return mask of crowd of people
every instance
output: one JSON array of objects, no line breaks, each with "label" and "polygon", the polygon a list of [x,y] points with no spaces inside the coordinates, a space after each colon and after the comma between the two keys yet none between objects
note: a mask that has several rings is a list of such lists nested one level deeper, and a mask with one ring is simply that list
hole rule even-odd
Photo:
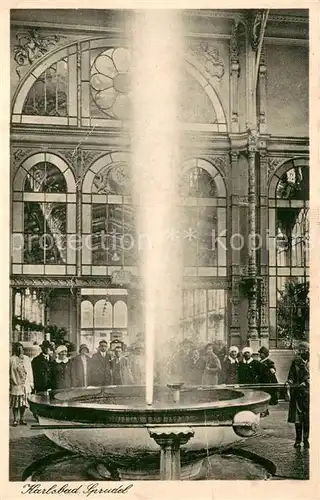
[{"label": "crowd of people", "polygon": [[[10,359],[10,404],[13,414],[13,426],[27,425],[23,416],[28,405],[28,397],[32,392],[39,393],[54,390],[77,387],[140,384],[145,384],[144,359],[143,345],[138,342],[129,349],[120,341],[114,341],[109,344],[105,340],[101,340],[95,353],[91,356],[87,345],[81,344],[78,353],[71,357],[66,344],[55,346],[49,340],[44,340],[41,346],[41,353],[31,360],[24,353],[22,343],[15,343],[12,348],[12,355]],[[162,367],[161,371],[165,373],[168,381],[182,382],[186,385],[212,386],[217,385],[237,385],[241,384],[263,386],[263,391],[270,393],[270,405],[278,404],[278,388],[273,386],[277,383],[275,363],[269,358],[269,350],[264,346],[259,349],[259,360],[254,359],[251,347],[244,347],[240,353],[237,346],[231,346],[227,353],[223,349],[215,353],[214,344],[210,343],[202,347],[196,346],[193,342],[185,340],[178,346],[173,354]],[[309,345],[304,342],[299,346],[296,357],[290,367],[287,384],[290,401],[288,421],[295,424],[296,432],[296,447],[300,446],[303,437],[305,447],[308,447],[309,425]],[[155,383],[159,382],[156,365]]]},{"label": "crowd of people", "polygon": [[[194,385],[211,385],[224,384],[228,385],[239,384],[248,384],[252,385],[261,384],[277,384],[276,369],[274,362],[269,358],[269,350],[264,346],[259,349],[259,360],[254,359],[252,355],[252,349],[249,347],[244,347],[240,353],[237,346],[231,346],[227,354],[223,350],[217,353],[214,352],[214,345],[210,343],[202,348],[197,348],[191,341],[184,341],[180,346],[179,350],[171,359],[168,367],[172,378],[178,378],[186,383]],[[271,394],[270,404],[274,405],[278,402],[277,389],[271,388],[267,390]]]}]

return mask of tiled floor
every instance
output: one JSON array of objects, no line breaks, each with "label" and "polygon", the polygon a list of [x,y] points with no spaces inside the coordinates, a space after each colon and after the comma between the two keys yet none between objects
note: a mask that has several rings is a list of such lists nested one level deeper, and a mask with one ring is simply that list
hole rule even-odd
[{"label": "tiled floor", "polygon": [[[293,448],[294,438],[294,426],[287,423],[287,403],[281,403],[276,407],[271,407],[269,416],[261,420],[261,426],[258,435],[243,442],[237,445],[237,447],[259,455],[271,461],[275,464],[277,469],[274,479],[308,479],[308,467],[309,453],[303,449],[297,450]],[[34,461],[54,452],[61,450],[48,439],[40,429],[32,430],[31,425],[36,423],[29,411],[26,415],[28,426],[10,427],[10,480],[15,481],[20,481],[24,470],[28,466]]]}]

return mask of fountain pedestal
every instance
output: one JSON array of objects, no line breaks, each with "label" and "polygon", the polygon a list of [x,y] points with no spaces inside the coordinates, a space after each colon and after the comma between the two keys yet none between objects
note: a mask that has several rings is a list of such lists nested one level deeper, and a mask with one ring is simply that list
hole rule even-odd
[{"label": "fountain pedestal", "polygon": [[155,427],[151,428],[148,428],[149,435],[154,439],[161,449],[160,456],[160,480],[179,480],[181,471],[180,450],[180,446],[186,444],[194,435],[194,430],[189,427]]}]

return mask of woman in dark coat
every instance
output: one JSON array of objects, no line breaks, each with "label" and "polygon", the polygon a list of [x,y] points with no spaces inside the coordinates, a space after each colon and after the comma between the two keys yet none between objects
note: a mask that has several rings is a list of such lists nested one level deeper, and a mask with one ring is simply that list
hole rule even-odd
[{"label": "woman in dark coat", "polygon": [[52,379],[51,377],[52,382],[51,386],[53,390],[68,388],[70,387],[70,382],[69,371],[68,366],[69,360],[67,356],[68,351],[66,346],[61,345],[56,348],[56,358],[52,365]]},{"label": "woman in dark coat", "polygon": [[288,423],[295,423],[296,437],[294,446],[297,448],[301,446],[301,442],[303,437],[304,447],[309,449],[309,384],[310,380],[309,363],[309,346],[307,342],[302,342],[299,347],[297,355],[291,365],[288,376],[287,385],[290,389],[290,400],[288,418]]},{"label": "woman in dark coat", "polygon": [[[277,384],[278,382],[276,375],[276,369],[275,364],[269,357],[269,351],[266,347],[262,346],[259,351],[260,359],[260,382],[263,384]],[[266,392],[270,394],[271,398],[269,404],[272,405],[278,405],[278,390],[275,388],[262,388]]]},{"label": "woman in dark coat", "polygon": [[260,380],[260,362],[252,358],[252,349],[249,347],[245,347],[242,351],[243,356],[242,360],[239,364],[238,373],[238,382],[241,384],[258,384]]}]

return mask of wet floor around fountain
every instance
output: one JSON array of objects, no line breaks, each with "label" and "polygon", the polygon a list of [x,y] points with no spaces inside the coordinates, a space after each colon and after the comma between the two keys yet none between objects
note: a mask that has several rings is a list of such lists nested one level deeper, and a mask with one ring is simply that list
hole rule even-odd
[{"label": "wet floor around fountain", "polygon": [[[303,446],[300,451],[293,448],[294,440],[294,426],[287,423],[287,403],[281,403],[276,408],[270,408],[270,415],[261,420],[261,428],[257,436],[248,439],[232,447],[234,451],[246,452],[260,456],[275,464],[276,470],[273,480],[290,479],[308,479],[308,451],[304,451]],[[56,446],[45,436],[41,430],[33,430],[29,427],[36,422],[28,411],[26,415],[28,422],[28,427],[18,426],[10,429],[10,481],[21,481],[22,475],[26,468],[36,461],[63,450]],[[227,470],[233,475],[232,479],[261,479],[261,474],[264,475],[266,470],[263,464],[252,461],[247,457],[236,456],[232,454],[233,463],[230,456],[225,455],[217,461],[211,458],[210,467],[203,466],[201,479],[210,479],[214,476],[227,474]],[[68,474],[78,474],[83,465],[83,460],[79,457],[70,467]],[[61,480],[61,462],[57,467],[49,480]],[[242,468],[245,462],[247,467]],[[246,477],[243,477],[244,469]],[[65,474],[68,469],[64,468]]]}]

